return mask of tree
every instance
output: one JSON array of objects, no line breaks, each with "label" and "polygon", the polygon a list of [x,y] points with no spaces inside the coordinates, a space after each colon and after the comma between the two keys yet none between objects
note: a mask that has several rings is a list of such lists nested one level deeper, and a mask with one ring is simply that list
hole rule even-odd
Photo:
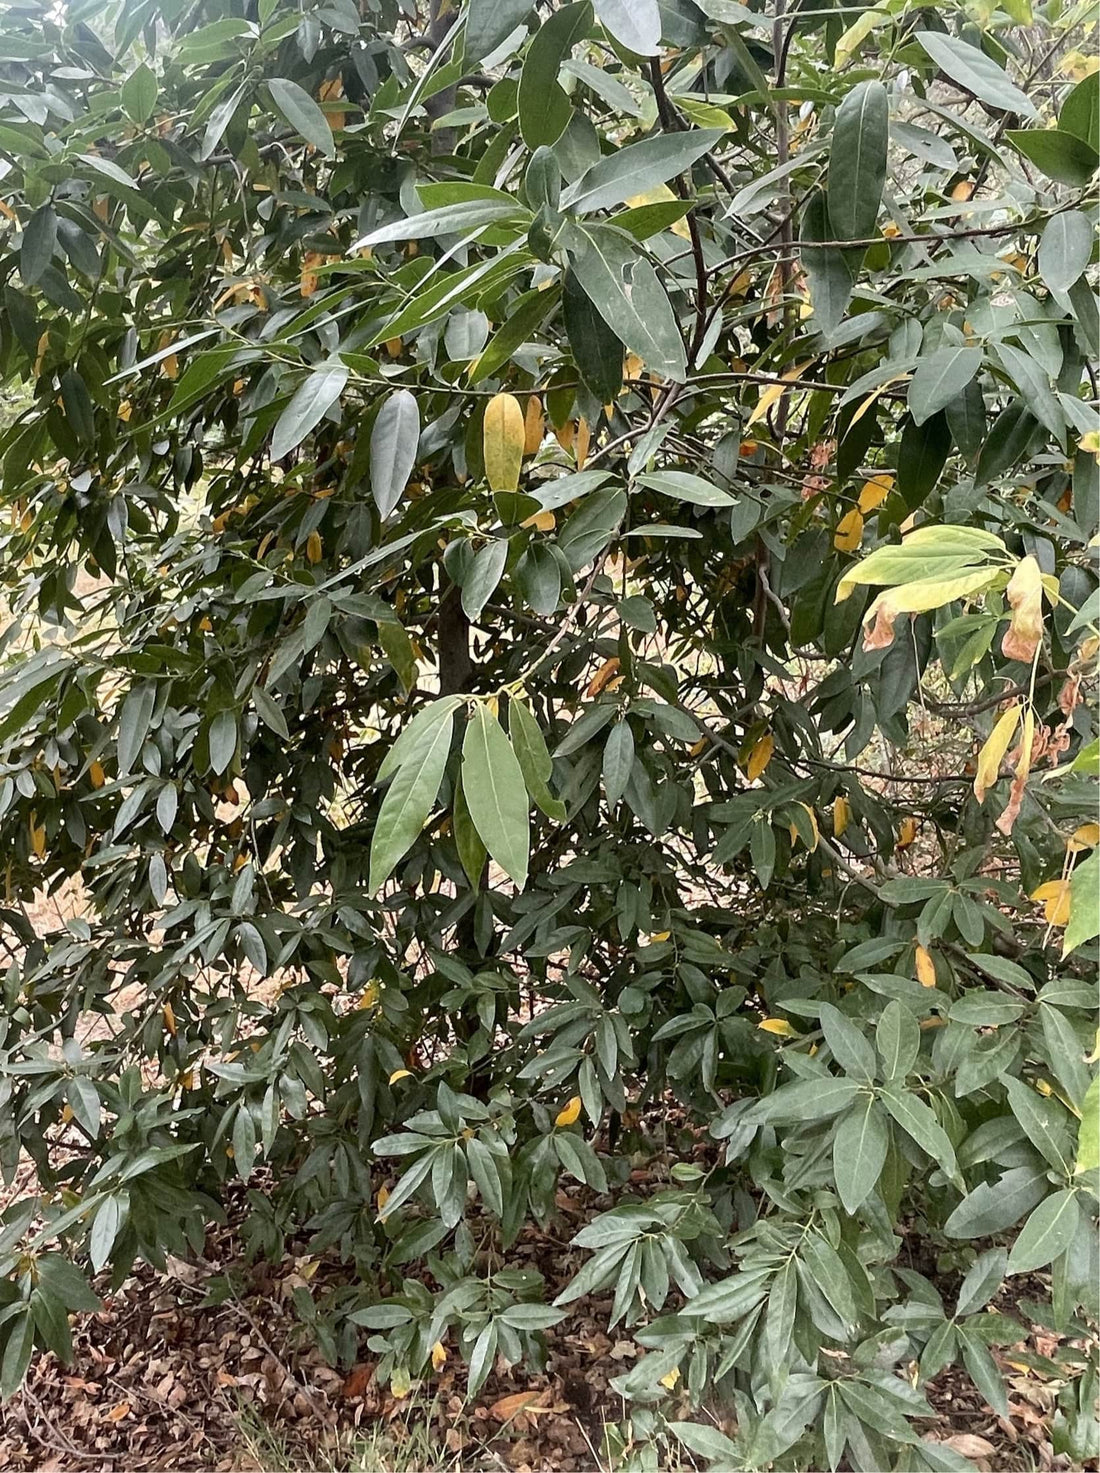
[{"label": "tree", "polygon": [[[0,827],[6,859],[0,1161],[8,1180],[26,1151],[39,1185],[7,1209],[0,1234],[2,1392],[16,1390],[37,1345],[67,1355],[67,1313],[95,1302],[86,1276],[199,1250],[235,1179],[248,1185],[247,1249],[278,1259],[290,1234],[349,1263],[347,1287],[304,1310],[333,1358],[366,1344],[396,1388],[429,1374],[442,1342],[458,1347],[475,1394],[498,1356],[535,1361],[576,1298],[600,1291],[648,1352],[620,1381],[633,1445],[666,1438],[724,1464],[942,1469],[963,1461],[919,1436],[926,1380],[957,1360],[998,1410],[1006,1394],[989,1347],[1019,1330],[987,1306],[1006,1274],[1048,1275],[1052,1324],[1097,1311],[1095,1016],[1098,744],[1084,694],[1097,653],[1097,300],[1093,292],[1098,74],[1074,78],[1072,22],[1012,0],[971,15],[909,5],[754,9],[722,0],[471,0],[450,6],[124,1],[120,6],[2,7],[3,370],[13,409],[0,445],[8,622],[0,699]],[[526,1222],[551,1219],[559,1182],[584,1184],[595,1214],[574,1240],[590,1256],[554,1303],[508,1256]],[[639,1198],[628,1179],[643,1108],[667,1118],[667,1182]],[[1072,1369],[1067,1438],[1086,1456],[1096,1356]],[[714,1394],[736,1406],[736,1439],[690,1418]],[[46,924],[25,912],[39,892],[70,897]]]}]

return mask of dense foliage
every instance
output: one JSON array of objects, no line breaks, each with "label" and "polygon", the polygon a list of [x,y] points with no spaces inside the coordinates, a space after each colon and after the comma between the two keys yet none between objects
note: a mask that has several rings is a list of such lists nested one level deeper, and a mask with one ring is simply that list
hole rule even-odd
[{"label": "dense foliage", "polygon": [[[199,1250],[234,1181],[248,1183],[247,1251],[280,1260],[290,1241],[348,1264],[343,1288],[298,1292],[300,1312],[334,1360],[370,1353],[398,1394],[457,1354],[476,1393],[497,1358],[539,1364],[547,1330],[592,1293],[648,1352],[618,1382],[628,1411],[607,1452],[641,1467],[675,1444],[729,1467],[969,1467],[921,1434],[925,1382],[956,1361],[999,1411],[1007,1396],[989,1346],[1019,1339],[999,1286],[1079,1343],[1097,1309],[1096,738],[1088,701],[1100,623],[1094,261],[1100,82],[1080,53],[1090,16],[1058,4],[744,6],[734,0],[470,0],[427,13],[412,0],[125,0],[0,3],[0,361],[12,411],[0,442],[6,623],[0,679],[0,830],[5,868],[0,1164],[9,1183],[24,1152],[38,1173],[0,1223],[0,1390],[15,1391],[37,1346],[67,1355],[69,1313],[95,1303],[87,1275]],[[527,1222],[557,1221],[561,1187],[589,1203],[573,1280],[555,1304],[508,1256]],[[1096,1354],[1066,1350],[1055,1448],[1095,1457]],[[693,1417],[704,1404],[733,1412],[734,1438]],[[661,1169],[640,1195],[630,1168],[656,1151]]]}]

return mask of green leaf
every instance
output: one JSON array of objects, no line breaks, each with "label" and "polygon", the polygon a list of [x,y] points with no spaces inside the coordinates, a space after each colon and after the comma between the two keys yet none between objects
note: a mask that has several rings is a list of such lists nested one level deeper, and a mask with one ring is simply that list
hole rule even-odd
[{"label": "green leaf", "polygon": [[1071,133],[1055,129],[1036,128],[1024,130],[1008,130],[1004,136],[1014,148],[1050,178],[1069,186],[1083,188],[1090,183],[1100,164],[1100,155],[1096,147]]},{"label": "green leaf", "polygon": [[1094,1076],[1083,1099],[1081,1120],[1079,1130],[1074,1174],[1078,1175],[1100,1169],[1100,1076]]},{"label": "green leaf", "polygon": [[867,1198],[879,1180],[889,1145],[889,1126],[883,1111],[873,1096],[868,1094],[841,1117],[833,1144],[834,1177],[838,1193],[847,1213],[852,1216]]},{"label": "green leaf", "polygon": [[737,498],[729,492],[722,490],[701,477],[680,471],[663,471],[638,476],[638,483],[680,502],[709,508],[730,506],[736,504]]},{"label": "green leaf", "polygon": [[929,1156],[950,1179],[958,1184],[961,1180],[952,1143],[930,1108],[912,1093],[904,1091],[895,1083],[883,1090],[881,1098],[894,1119]]},{"label": "green leaf", "polygon": [[908,388],[908,405],[915,423],[920,426],[962,394],[982,366],[983,356],[981,349],[968,347],[949,347],[937,351],[920,361]]},{"label": "green leaf", "polygon": [[609,807],[614,808],[625,793],[633,767],[635,746],[633,735],[628,721],[622,719],[611,728],[605,743],[602,762],[602,775],[605,794]]},{"label": "green leaf", "polygon": [[44,205],[33,214],[23,230],[20,252],[20,273],[26,286],[31,286],[37,283],[50,264],[57,241],[58,221],[52,205]]},{"label": "green leaf", "polygon": [[[569,345],[581,380],[600,404],[612,403],[617,397],[622,386],[623,368],[623,343],[610,327],[580,285],[573,271],[569,269],[565,276],[562,298],[563,320]],[[546,293],[539,292],[539,298],[545,297]]]},{"label": "green leaf", "polygon": [[372,495],[383,519],[387,518],[401,499],[415,463],[420,434],[420,416],[415,396],[405,388],[392,392],[383,403],[375,419],[370,438],[370,475]]},{"label": "green leaf", "polygon": [[1008,1260],[1008,1273],[1013,1274],[1029,1272],[1047,1265],[1067,1250],[1075,1237],[1080,1221],[1080,1210],[1075,1189],[1067,1189],[1049,1196],[1036,1207],[1020,1232],[1011,1249]]},{"label": "green leaf", "polygon": [[864,240],[874,235],[886,172],[889,125],[889,103],[885,87],[879,81],[866,81],[857,84],[845,97],[836,113],[830,147],[827,189],[828,215],[836,238],[843,240]]},{"label": "green leaf", "polygon": [[984,102],[1008,112],[1030,117],[1037,117],[1037,110],[1024,92],[1013,84],[1002,68],[980,49],[960,39],[937,31],[919,30],[915,38],[945,75]]},{"label": "green leaf", "polygon": [[468,724],[462,750],[462,776],[464,793],[473,822],[490,855],[522,890],[527,880],[529,848],[528,797],[522,771],[513,749],[495,716],[491,714],[485,702],[478,702]]},{"label": "green leaf", "polygon": [[565,228],[560,239],[570,253],[573,270],[583,290],[623,343],[642,358],[648,368],[679,383],[684,381],[687,370],[684,346],[673,309],[651,265],[639,256],[626,238],[606,226],[578,225]]},{"label": "green leaf", "polygon": [[329,158],[335,157],[336,152],[331,129],[323,111],[310,95],[296,83],[287,79],[271,78],[266,82],[274,105],[290,125],[307,141]]},{"label": "green leaf", "polygon": [[508,557],[508,542],[501,537],[488,542],[477,552],[463,581],[461,597],[462,608],[470,620],[476,621],[499,583]]},{"label": "green leaf", "polygon": [[979,1255],[967,1273],[959,1290],[955,1313],[956,1317],[974,1313],[983,1308],[998,1290],[1006,1274],[1008,1254],[1005,1248],[992,1248]]},{"label": "green leaf", "polygon": [[1037,1171],[1029,1165],[1008,1170],[995,1185],[984,1181],[965,1197],[947,1219],[944,1229],[949,1236],[960,1238],[986,1237],[1011,1227],[1046,1194],[1048,1184],[1044,1171]]},{"label": "green leaf", "polygon": [[923,424],[918,425],[914,419],[908,417],[904,425],[898,455],[898,490],[907,508],[914,511],[923,504],[934,488],[954,447],[952,432],[945,414],[939,413],[934,415]]},{"label": "green leaf", "polygon": [[7,1338],[0,1366],[0,1400],[9,1400],[19,1388],[29,1366],[34,1342],[34,1325],[29,1307],[21,1308],[7,1323]]},{"label": "green leaf", "polygon": [[1088,218],[1082,211],[1065,211],[1048,220],[1041,238],[1038,256],[1039,271],[1046,285],[1054,292],[1067,292],[1079,278],[1090,260],[1094,244],[1094,230]]},{"label": "green leaf", "polygon": [[223,774],[228,768],[237,748],[237,724],[235,712],[227,709],[218,712],[211,721],[208,738],[211,769],[217,774]]},{"label": "green leaf", "polygon": [[400,733],[380,765],[376,779],[379,784],[384,783],[405,763],[413,764],[422,761],[425,753],[435,742],[438,729],[467,698],[461,695],[453,695],[436,699],[414,715]]},{"label": "green leaf", "polygon": [[119,777],[132,773],[148,733],[156,697],[155,687],[150,684],[143,684],[133,688],[128,694],[123,704],[119,718],[116,751]]},{"label": "green leaf", "polygon": [[904,1080],[918,1057],[920,1046],[920,1032],[919,1025],[911,1010],[895,998],[884,1009],[876,1029],[876,1045],[883,1064],[883,1076],[888,1081]]},{"label": "green leaf", "polygon": [[480,887],[487,855],[487,851],[478,834],[471,818],[462,787],[461,777],[455,787],[452,819],[454,835],[460,861],[471,885],[476,889]]},{"label": "green leaf", "polygon": [[856,1025],[830,1004],[822,1003],[819,1010],[819,1018],[827,1043],[834,1058],[847,1075],[853,1075],[862,1080],[871,1080],[876,1072],[875,1050]]},{"label": "green leaf", "polygon": [[1094,71],[1079,81],[1062,104],[1058,120],[1059,128],[1083,140],[1096,150],[1100,150],[1100,73]]},{"label": "green leaf", "polygon": [[609,34],[630,51],[641,56],[656,56],[659,50],[661,35],[661,15],[657,0],[593,0],[597,18]]},{"label": "green leaf", "polygon": [[339,399],[349,378],[349,370],[341,365],[328,365],[311,371],[299,387],[278,419],[272,436],[270,452],[272,459],[277,461],[290,454],[320,422],[329,410]]},{"label": "green leaf", "polygon": [[1063,939],[1062,952],[1063,957],[1100,933],[1100,848],[1094,848],[1085,860],[1076,865],[1070,877],[1070,916]]},{"label": "green leaf", "polygon": [[429,708],[433,718],[421,726],[407,746],[381,806],[371,843],[369,891],[375,895],[396,865],[417,839],[436,800],[446,764],[452,737],[454,704],[439,701]]},{"label": "green leaf", "polygon": [[465,29],[465,56],[469,62],[478,63],[495,51],[528,16],[533,8],[533,0],[467,0]]},{"label": "green leaf", "polygon": [[525,703],[516,696],[510,699],[508,711],[509,736],[523,775],[528,792],[539,808],[549,817],[558,822],[563,821],[566,815],[565,806],[551,792],[548,786],[553,764],[542,733],[532,713]]},{"label": "green leaf", "polygon": [[582,215],[601,209],[609,209],[648,191],[691,168],[693,164],[716,146],[725,133],[723,129],[703,129],[656,136],[627,146],[601,158],[561,195],[561,207]]},{"label": "green leaf", "polygon": [[974,1383],[992,1408],[1000,1415],[1005,1417],[1009,1415],[1007,1396],[1003,1378],[987,1346],[973,1331],[966,1329],[960,1333],[960,1345],[964,1363]]},{"label": "green leaf", "polygon": [[741,1452],[737,1445],[716,1427],[700,1422],[669,1421],[667,1425],[682,1445],[692,1454],[724,1463],[733,1461],[741,1466]]},{"label": "green leaf", "polygon": [[1003,1081],[1012,1111],[1030,1141],[1049,1163],[1064,1174],[1069,1174],[1071,1157],[1070,1144],[1069,1113],[1053,1099],[1043,1096],[1018,1079],[1009,1076]]},{"label": "green leaf", "polygon": [[860,1088],[856,1081],[829,1076],[786,1085],[755,1103],[751,1108],[750,1114],[753,1121],[786,1122],[825,1119],[845,1109],[859,1094]]},{"label": "green leaf", "polygon": [[802,214],[800,234],[802,264],[808,278],[813,309],[813,324],[818,331],[828,335],[842,320],[851,296],[860,256],[858,248],[853,252],[817,244],[834,238],[824,191],[817,189],[811,192]]},{"label": "green leaf", "polygon": [[123,84],[120,95],[123,107],[130,119],[139,126],[143,126],[154,113],[158,95],[158,88],[155,75],[147,64],[141,63]]},{"label": "green leaf", "polygon": [[572,115],[572,107],[568,96],[557,80],[561,64],[588,29],[593,13],[587,0],[581,0],[554,11],[542,24],[528,47],[520,77],[517,100],[521,134],[529,149],[554,145],[565,131]]}]

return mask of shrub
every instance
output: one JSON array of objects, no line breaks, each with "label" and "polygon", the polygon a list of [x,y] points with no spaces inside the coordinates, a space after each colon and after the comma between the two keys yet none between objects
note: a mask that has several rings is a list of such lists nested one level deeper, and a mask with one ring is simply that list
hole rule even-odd
[{"label": "shrub", "polygon": [[[300,1312],[334,1360],[368,1347],[399,1394],[457,1347],[476,1394],[497,1358],[540,1364],[547,1330],[593,1293],[647,1352],[617,1383],[629,1407],[611,1451],[641,1467],[664,1441],[729,1466],[969,1467],[920,1433],[927,1381],[957,1362],[1002,1414],[1007,1396],[991,1348],[1021,1336],[1001,1281],[1023,1274],[1031,1312],[1073,1339],[1097,1310],[1096,739],[1086,696],[1097,652],[1094,220],[1097,90],[1066,23],[1014,0],[972,15],[910,5],[764,12],[722,0],[404,5],[124,2],[120,8],[3,6],[2,363],[13,409],[0,445],[8,622],[0,694],[0,827],[6,859],[0,1161],[9,1183],[24,1152],[38,1177],[5,1211],[0,1236],[0,1390],[11,1396],[38,1346],[69,1354],[68,1313],[95,1304],[88,1279],[199,1250],[235,1182],[247,1184],[246,1248],[279,1260],[290,1237],[348,1264],[342,1288],[298,1296]],[[509,1258],[526,1224],[552,1221],[563,1182],[588,1203],[576,1274],[562,1290]],[[1061,1440],[1073,1458],[1095,1455],[1096,1353],[1067,1351]],[[735,1438],[691,1417],[716,1396],[736,1412]],[[643,1191],[630,1164],[662,1146]]]}]

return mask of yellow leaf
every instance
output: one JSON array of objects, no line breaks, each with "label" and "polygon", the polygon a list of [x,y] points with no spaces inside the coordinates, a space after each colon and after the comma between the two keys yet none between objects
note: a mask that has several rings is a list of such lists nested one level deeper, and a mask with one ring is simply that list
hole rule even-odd
[{"label": "yellow leaf", "polygon": [[1085,849],[1096,847],[1100,840],[1100,824],[1092,822],[1080,825],[1067,842],[1067,851],[1073,853],[1080,852]]},{"label": "yellow leaf", "polygon": [[749,781],[753,782],[761,776],[770,762],[774,752],[774,737],[769,733],[765,733],[755,744],[750,754],[746,768],[746,775]]},{"label": "yellow leaf", "polygon": [[321,560],[323,549],[322,538],[318,531],[314,530],[309,533],[306,542],[306,551],[307,559],[310,564],[316,564]]},{"label": "yellow leaf", "polygon": [[412,1380],[406,1367],[398,1367],[391,1372],[390,1385],[391,1392],[395,1399],[402,1400],[408,1396],[412,1388]]},{"label": "yellow leaf", "polygon": [[961,181],[954,186],[950,193],[950,197],[957,202],[963,202],[967,201],[972,197],[974,190],[974,184],[970,181]]},{"label": "yellow leaf", "polygon": [[660,1383],[670,1390],[674,1388],[680,1379],[680,1372],[678,1366],[674,1366],[666,1375],[660,1378]]},{"label": "yellow leaf", "polygon": [[790,381],[799,379],[810,364],[811,360],[792,368],[782,375],[783,382],[771,384],[763,390],[746,423],[747,428],[763,417],[782,396],[789,391]]},{"label": "yellow leaf", "polygon": [[812,807],[804,803],[800,803],[808,815],[813,835],[813,841],[810,847],[811,852],[816,851],[820,837],[820,832],[816,815]]},{"label": "yellow leaf", "polygon": [[610,658],[603,663],[587,687],[585,693],[587,697],[595,697],[601,693],[618,673],[620,668],[620,661],[617,656]]},{"label": "yellow leaf", "polygon": [[518,400],[511,394],[502,393],[494,396],[486,407],[483,425],[483,446],[485,473],[491,490],[495,492],[517,491],[526,435],[524,414]]},{"label": "yellow leaf", "polygon": [[770,1017],[762,1020],[758,1025],[758,1031],[764,1031],[777,1036],[786,1037],[796,1037],[800,1036],[787,1019],[775,1017]]},{"label": "yellow leaf", "polygon": [[878,507],[887,497],[893,488],[895,477],[891,474],[882,473],[874,476],[865,481],[861,489],[858,506],[861,513],[866,514]]},{"label": "yellow leaf", "polygon": [[832,813],[833,825],[833,832],[836,837],[842,836],[849,824],[851,815],[849,802],[842,794],[834,800]]},{"label": "yellow leaf", "polygon": [[910,816],[903,819],[899,829],[898,848],[905,848],[912,844],[917,836],[918,829],[916,819]]},{"label": "yellow leaf", "polygon": [[377,1005],[380,994],[380,986],[377,978],[370,980],[362,992],[356,1005],[358,1010],[368,1010]]},{"label": "yellow leaf", "polygon": [[1079,449],[1094,456],[1100,456],[1100,430],[1092,430],[1082,435],[1079,441]]},{"label": "yellow leaf", "polygon": [[997,781],[1001,765],[1017,727],[1022,709],[1019,704],[1015,704],[1001,715],[979,753],[977,761],[977,769],[973,787],[975,796],[980,804],[987,792]]},{"label": "yellow leaf", "polygon": [[1068,878],[1061,878],[1041,884],[1032,894],[1030,898],[1043,904],[1046,923],[1052,926],[1063,926],[1068,922],[1070,913],[1070,900],[1071,886]]},{"label": "yellow leaf", "polygon": [[567,419],[560,427],[555,430],[555,435],[561,448],[569,453],[572,449],[576,432],[576,423],[571,419]]},{"label": "yellow leaf", "polygon": [[545,433],[545,420],[541,399],[536,395],[531,395],[528,399],[524,419],[524,454],[529,455],[535,454],[541,446]]},{"label": "yellow leaf", "polygon": [[591,435],[590,429],[586,420],[582,417],[578,422],[574,450],[578,470],[583,469],[587,458]]},{"label": "yellow leaf", "polygon": [[29,834],[32,848],[35,855],[40,859],[44,857],[46,844],[46,827],[37,823],[35,813],[32,811],[29,817]]},{"label": "yellow leaf", "polygon": [[927,988],[934,988],[936,984],[936,975],[934,961],[927,949],[919,944],[916,948],[915,960],[917,979],[921,985]]},{"label": "yellow leaf", "polygon": [[402,350],[403,345],[401,337],[399,336],[385,341],[384,348],[388,356],[392,358],[398,357]]},{"label": "yellow leaf", "polygon": [[387,1187],[383,1186],[379,1188],[376,1197],[376,1201],[379,1214],[383,1214],[391,1194]]},{"label": "yellow leaf", "polygon": [[171,1003],[166,1001],[163,1006],[162,1011],[166,1030],[171,1036],[175,1036],[177,1031],[177,1025],[173,1009]]},{"label": "yellow leaf", "polygon": [[120,402],[117,409],[117,415],[120,420],[125,423],[129,422],[132,414],[132,405],[130,400],[127,399]]},{"label": "yellow leaf", "polygon": [[1018,563],[1006,590],[1006,596],[1012,611],[1011,620],[1002,642],[1002,652],[1006,658],[1030,664],[1041,641],[1043,632],[1042,598],[1043,588],[1041,569],[1036,559],[1029,555]]},{"label": "yellow leaf", "polygon": [[431,1351],[431,1360],[433,1368],[437,1371],[441,1369],[447,1360],[447,1351],[440,1341],[436,1341],[433,1345]]},{"label": "yellow leaf", "polygon": [[581,1112],[582,1104],[580,1096],[573,1096],[557,1115],[555,1121],[555,1127],[569,1127],[578,1121]]},{"label": "yellow leaf", "polygon": [[388,1082],[391,1085],[403,1078],[408,1077],[412,1077],[412,1071],[402,1068],[393,1071],[389,1077]]},{"label": "yellow leaf", "polygon": [[860,547],[864,528],[864,520],[860,510],[852,509],[843,516],[838,523],[834,537],[834,547],[841,552],[854,552]]},{"label": "yellow leaf", "polygon": [[93,788],[96,789],[103,787],[105,780],[105,771],[102,765],[97,759],[93,759],[89,766],[89,779]]},{"label": "yellow leaf", "polygon": [[521,523],[521,527],[526,528],[531,527],[540,531],[552,531],[557,523],[553,511],[543,511],[533,514]]}]

